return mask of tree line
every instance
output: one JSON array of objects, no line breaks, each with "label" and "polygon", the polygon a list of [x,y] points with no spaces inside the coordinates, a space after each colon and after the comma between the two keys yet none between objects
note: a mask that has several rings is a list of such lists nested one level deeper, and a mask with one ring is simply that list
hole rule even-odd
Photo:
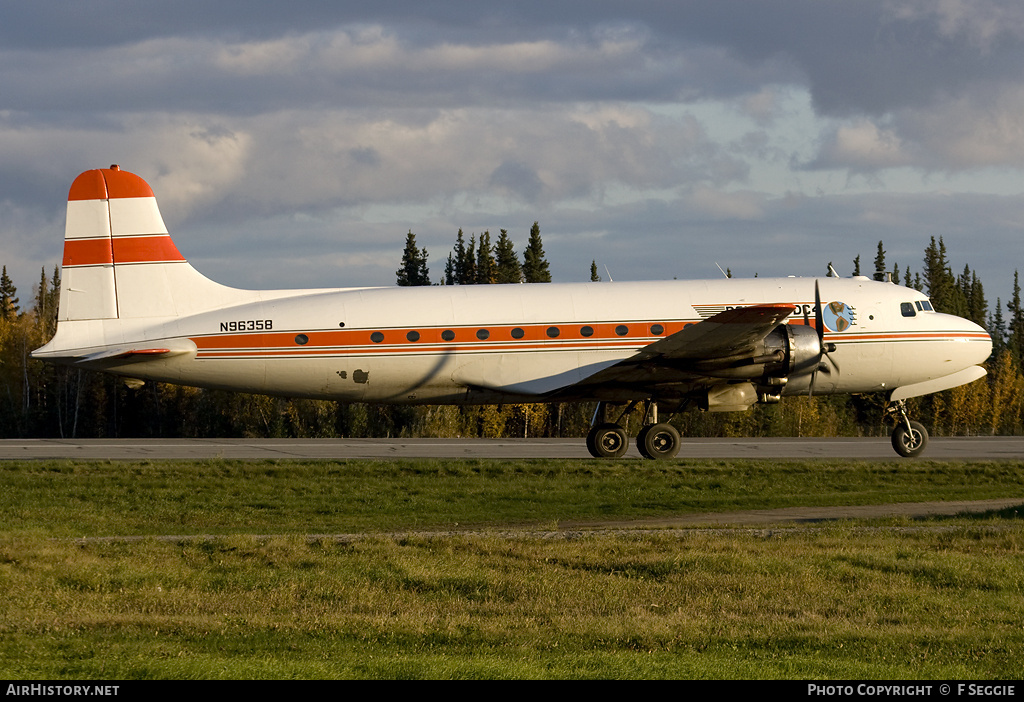
[{"label": "tree line", "polygon": [[[506,229],[501,229],[497,239],[492,245],[490,232],[486,230],[478,236],[473,233],[467,245],[463,231],[459,228],[453,249],[446,260],[444,272],[438,284],[447,285],[541,283],[552,282],[549,267],[544,251],[538,222],[533,223],[521,262],[516,252],[513,243]],[[407,234],[400,267],[396,272],[396,283],[400,286],[414,286],[431,285],[427,262],[428,256],[427,250],[417,246],[415,236],[411,230]]]},{"label": "tree line", "polygon": [[[31,298],[22,301],[4,265],[0,279],[0,437],[364,437],[387,436],[492,437],[585,436],[595,404],[591,403],[525,404],[480,407],[379,405],[271,397],[150,382],[134,389],[117,377],[91,371],[45,364],[28,356],[55,333],[61,271],[42,269]],[[870,277],[893,281],[929,294],[935,310],[969,318],[987,329],[994,342],[985,380],[910,401],[911,410],[935,435],[1024,434],[1024,314],[1018,274],[1014,274],[1011,300],[990,305],[978,274],[967,266],[955,274],[942,239],[930,239],[919,270],[887,263],[883,242],[879,241]],[[877,395],[789,398],[776,405],[760,405],[741,413],[683,413],[672,420],[684,436],[846,436],[887,434],[889,428],[882,420],[883,399]],[[427,252],[409,231],[396,277],[398,285],[453,285],[551,282],[539,226],[535,222],[520,255],[504,229],[494,241],[488,231],[466,237],[460,229],[437,282],[430,281]],[[641,418],[637,412],[626,420],[634,434]],[[600,280],[595,261],[590,262],[590,280]],[[853,260],[854,275],[862,275],[860,255]]]}]

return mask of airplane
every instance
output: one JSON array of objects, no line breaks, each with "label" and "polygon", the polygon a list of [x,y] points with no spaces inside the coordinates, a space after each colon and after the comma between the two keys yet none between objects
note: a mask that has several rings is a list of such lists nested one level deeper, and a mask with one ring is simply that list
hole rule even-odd
[{"label": "airplane", "polygon": [[586,444],[595,458],[618,458],[629,448],[622,418],[639,405],[644,417],[635,445],[646,459],[676,457],[682,442],[678,431],[657,413],[689,410],[744,411],[758,403],[776,403],[786,396],[882,392],[894,424],[891,443],[899,456],[918,456],[928,443],[927,429],[909,417],[906,400],[980,380],[993,343],[983,328],[967,320],[935,311],[927,296],[917,290],[861,277],[719,279],[682,281],[269,290],[236,289],[212,282],[189,264],[170,238],[152,190],[143,178],[114,166],[79,174],[69,191],[56,336],[31,356],[50,362],[118,374],[136,385],[147,380],[272,395],[374,403],[467,404],[597,401]]}]

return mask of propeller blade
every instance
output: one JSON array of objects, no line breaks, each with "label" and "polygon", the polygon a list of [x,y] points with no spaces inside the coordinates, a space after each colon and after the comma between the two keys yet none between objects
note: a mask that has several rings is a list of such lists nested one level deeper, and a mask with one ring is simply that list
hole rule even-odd
[{"label": "propeller blade", "polygon": [[815,325],[816,329],[822,349],[822,353],[824,353],[824,337],[823,314],[820,296],[819,282],[817,278],[815,280]]},{"label": "propeller blade", "polygon": [[[815,322],[815,328],[819,342],[819,360],[812,373],[808,389],[808,397],[814,396],[813,395],[818,373],[821,366],[821,359],[825,354],[823,338],[823,319],[820,300],[819,280],[815,278],[815,298],[814,302]],[[809,325],[809,319],[805,316],[805,323]]]},{"label": "propeller blade", "polygon": [[[821,303],[819,283],[817,277],[815,280],[815,322],[821,348],[821,352],[822,358],[827,359],[838,373],[841,370],[836,362],[829,354],[836,349],[834,344],[824,342],[824,336],[823,309]],[[826,367],[825,371],[830,373]],[[812,378],[812,387],[814,381]]]}]

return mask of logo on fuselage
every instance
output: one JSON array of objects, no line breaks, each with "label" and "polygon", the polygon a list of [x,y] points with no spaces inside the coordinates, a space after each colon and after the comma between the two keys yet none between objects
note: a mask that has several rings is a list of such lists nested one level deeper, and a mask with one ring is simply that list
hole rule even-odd
[{"label": "logo on fuselage", "polygon": [[848,329],[856,323],[856,316],[854,310],[848,305],[839,301],[833,301],[824,306],[822,313],[822,320],[827,330],[833,332],[842,332]]}]

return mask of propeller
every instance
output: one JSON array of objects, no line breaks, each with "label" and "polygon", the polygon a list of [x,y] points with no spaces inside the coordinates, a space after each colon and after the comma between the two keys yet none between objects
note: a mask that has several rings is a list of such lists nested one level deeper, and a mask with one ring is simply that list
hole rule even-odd
[{"label": "propeller", "polygon": [[[831,352],[835,351],[835,345],[831,343],[825,344],[824,337],[823,308],[821,302],[819,283],[817,277],[815,280],[815,328],[818,335],[821,359],[827,359],[836,372],[840,371],[839,367],[835,360],[830,356]],[[809,396],[813,394],[814,387],[816,382],[818,371],[822,371],[831,374],[831,370],[819,358],[819,363],[812,373],[809,388]],[[805,323],[809,324],[809,320],[805,315]]]}]

